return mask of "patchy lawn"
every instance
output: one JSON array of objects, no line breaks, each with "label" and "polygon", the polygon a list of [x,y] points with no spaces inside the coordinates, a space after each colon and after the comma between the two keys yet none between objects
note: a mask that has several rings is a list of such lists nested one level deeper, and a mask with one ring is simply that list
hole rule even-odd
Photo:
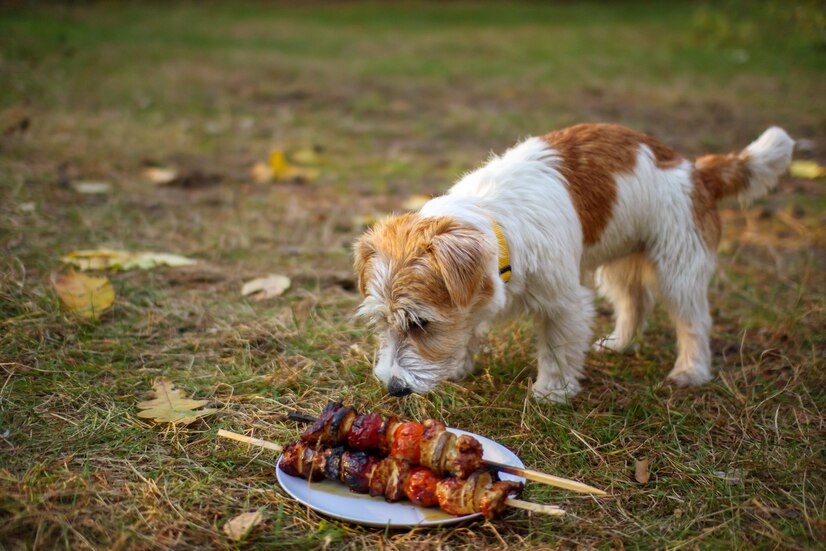
[{"label": "patchy lawn", "polygon": [[[824,321],[826,194],[823,183],[785,177],[777,193],[749,208],[727,203],[719,272],[711,287],[717,379],[700,389],[677,390],[659,385],[674,359],[674,338],[664,312],[657,310],[640,350],[632,356],[590,356],[586,387],[570,406],[540,406],[527,398],[535,368],[529,321],[495,330],[480,355],[478,376],[425,397],[388,398],[370,375],[376,341],[350,317],[357,303],[349,249],[366,218],[399,209],[410,194],[443,192],[458,175],[520,138],[579,121],[614,121],[650,132],[687,154],[740,149],[772,123],[783,126],[799,141],[798,156],[826,162],[826,52],[822,36],[826,15],[816,2],[728,2],[654,8],[651,3],[398,6],[347,4],[299,8],[259,4],[143,4],[1,8],[0,21],[0,548],[233,548],[221,526],[235,515],[265,506],[267,518],[247,539],[253,547],[450,548],[569,546],[672,548],[816,548],[826,538]],[[332,397],[363,407],[415,418],[434,416],[507,444],[530,466],[607,488],[611,495],[597,500],[529,484],[526,499],[563,505],[571,514],[559,519],[512,511],[499,521],[437,530],[381,531],[325,519],[290,500],[273,480],[273,455],[216,439],[218,427],[285,443],[300,431],[282,418],[287,410],[315,413]],[[197,266],[108,273],[117,294],[114,308],[94,322],[81,322],[62,311],[49,281],[65,252],[98,246],[166,251],[199,259]],[[137,405],[161,374],[220,411],[184,428],[164,428],[137,418]],[[302,184],[256,183],[248,171],[274,148],[318,150],[320,179]],[[288,274],[294,285],[283,297],[259,303],[240,297],[242,282],[271,273]],[[145,165],[172,166],[187,177],[172,186],[154,186],[141,176]],[[70,184],[85,181],[109,182],[109,194],[81,195]],[[634,481],[634,462],[644,458],[652,464],[649,483]],[[608,330],[611,313],[601,305],[597,333]]]}]

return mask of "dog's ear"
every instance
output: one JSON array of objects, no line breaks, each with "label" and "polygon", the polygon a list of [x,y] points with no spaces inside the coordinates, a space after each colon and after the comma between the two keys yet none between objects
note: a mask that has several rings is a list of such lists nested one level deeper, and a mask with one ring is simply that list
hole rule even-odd
[{"label": "dog's ear", "polygon": [[478,230],[465,226],[452,224],[432,238],[431,247],[432,254],[452,301],[460,307],[468,306],[484,283],[488,261],[483,235]]},{"label": "dog's ear", "polygon": [[376,253],[374,242],[374,232],[371,230],[361,236],[354,244],[354,267],[358,281],[358,287],[363,297],[366,296],[366,287],[369,276],[370,262]]}]

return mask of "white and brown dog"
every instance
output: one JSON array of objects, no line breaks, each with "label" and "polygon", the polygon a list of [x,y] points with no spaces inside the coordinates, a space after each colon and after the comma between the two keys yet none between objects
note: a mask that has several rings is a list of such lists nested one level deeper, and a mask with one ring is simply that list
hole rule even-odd
[{"label": "white and brown dog", "polygon": [[771,128],[739,154],[701,156],[692,162],[648,136],[617,125],[584,124],[526,140],[459,180],[446,195],[432,199],[419,212],[392,217],[372,228],[355,245],[355,266],[364,300],[358,311],[380,331],[380,349],[374,372],[394,396],[430,391],[440,380],[461,378],[473,368],[474,343],[491,320],[532,314],[538,333],[538,376],[532,390],[538,400],[563,401],[579,391],[594,315],[591,290],[583,285],[583,274],[595,269],[598,286],[616,309],[616,328],[612,334],[597,342],[594,348],[620,351],[629,347],[652,305],[655,292],[665,301],[676,326],[679,357],[667,378],[678,385],[700,385],[712,378],[709,339],[711,321],[706,291],[714,270],[721,229],[716,203],[727,194],[751,199],[767,193],[790,164],[794,141],[780,128]]}]

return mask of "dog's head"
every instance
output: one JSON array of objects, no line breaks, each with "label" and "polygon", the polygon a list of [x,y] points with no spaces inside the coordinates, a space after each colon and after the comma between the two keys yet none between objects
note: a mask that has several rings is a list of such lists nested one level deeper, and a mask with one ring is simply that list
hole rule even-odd
[{"label": "dog's head", "polygon": [[423,393],[432,389],[439,381],[464,374],[472,362],[467,348],[479,321],[479,314],[493,297],[494,287],[490,271],[491,254],[480,231],[448,217],[424,217],[419,214],[405,214],[387,220],[374,227],[358,240],[355,246],[355,265],[360,290],[365,299],[357,312],[372,324],[380,334],[380,350],[374,373],[394,396],[402,396],[414,392]]}]

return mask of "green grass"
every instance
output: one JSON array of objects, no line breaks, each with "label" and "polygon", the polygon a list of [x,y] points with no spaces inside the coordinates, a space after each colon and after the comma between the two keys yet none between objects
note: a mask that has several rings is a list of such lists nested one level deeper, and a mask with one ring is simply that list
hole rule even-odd
[{"label": "green grass", "polygon": [[[614,121],[650,132],[689,155],[740,148],[773,123],[803,140],[798,155],[826,162],[825,12],[814,2],[728,2],[721,3],[647,3],[312,5],[148,3],[2,8],[0,12],[0,419],[0,548],[234,548],[220,528],[237,514],[266,506],[267,520],[248,537],[252,547],[436,548],[533,547],[734,548],[817,548],[826,536],[823,412],[826,408],[823,339],[826,195],[821,184],[785,178],[776,194],[747,211],[728,203],[719,270],[711,288],[716,379],[701,389],[677,390],[660,384],[675,356],[673,331],[663,310],[656,310],[639,351],[629,356],[589,356],[585,390],[568,406],[545,406],[528,399],[535,366],[529,319],[492,331],[479,356],[476,376],[423,397],[388,398],[370,374],[376,339],[350,318],[357,304],[349,247],[362,229],[355,216],[397,211],[409,194],[442,192],[459,174],[523,137],[577,121]],[[330,398],[417,419],[430,415],[501,441],[532,467],[606,487],[611,495],[597,500],[529,484],[526,499],[563,505],[571,514],[560,520],[513,511],[499,521],[448,529],[387,532],[326,520],[289,499],[273,480],[272,455],[216,440],[218,427],[285,442],[300,430],[281,418],[288,409],[314,413]],[[62,311],[48,281],[64,252],[99,246],[162,250],[197,257],[197,267],[109,274],[117,292],[115,307],[98,322],[82,323]],[[220,408],[219,413],[186,428],[156,427],[137,418],[137,404],[161,374]],[[275,146],[289,150],[320,145],[322,178],[305,185],[256,185],[247,172]],[[220,184],[192,189],[155,187],[140,176],[146,162],[219,175]],[[259,304],[239,297],[241,282],[269,273],[287,273],[295,284],[284,297]],[[114,185],[106,197],[82,196],[60,183],[62,173],[71,181],[102,180]],[[634,482],[634,462],[645,457],[652,462],[648,484]],[[597,333],[609,330],[610,313],[601,302]]]}]

